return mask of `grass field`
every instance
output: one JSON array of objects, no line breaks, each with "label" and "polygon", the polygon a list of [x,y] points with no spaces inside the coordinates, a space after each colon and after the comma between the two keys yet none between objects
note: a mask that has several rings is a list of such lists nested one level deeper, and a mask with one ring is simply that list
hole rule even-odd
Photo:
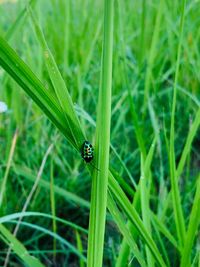
[{"label": "grass field", "polygon": [[[94,267],[108,266],[113,267],[140,266],[145,267],[170,266],[193,267],[200,266],[199,234],[200,212],[200,65],[200,1],[196,0],[143,0],[139,1],[127,0],[50,0],[12,1],[0,0],[0,266],[61,267],[67,266]],[[81,156],[82,144],[88,139],[94,147],[94,157],[90,163],[86,163]]]}]

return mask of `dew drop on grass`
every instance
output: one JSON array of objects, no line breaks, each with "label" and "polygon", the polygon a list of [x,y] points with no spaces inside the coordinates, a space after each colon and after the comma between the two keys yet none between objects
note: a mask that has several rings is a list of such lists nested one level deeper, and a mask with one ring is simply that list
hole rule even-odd
[{"label": "dew drop on grass", "polygon": [[49,54],[47,50],[44,51],[44,56],[47,58],[49,58]]}]

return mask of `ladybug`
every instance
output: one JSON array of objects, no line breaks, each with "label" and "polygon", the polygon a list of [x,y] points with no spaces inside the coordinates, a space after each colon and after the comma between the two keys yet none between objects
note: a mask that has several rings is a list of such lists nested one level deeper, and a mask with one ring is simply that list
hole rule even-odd
[{"label": "ladybug", "polygon": [[92,145],[89,141],[84,141],[83,146],[82,144],[81,155],[82,157],[85,161],[87,163],[91,162],[94,156],[94,149]]}]

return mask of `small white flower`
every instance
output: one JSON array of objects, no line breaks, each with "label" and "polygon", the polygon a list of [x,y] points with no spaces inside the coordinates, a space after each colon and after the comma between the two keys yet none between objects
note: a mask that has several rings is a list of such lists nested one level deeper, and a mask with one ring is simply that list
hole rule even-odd
[{"label": "small white flower", "polygon": [[8,108],[5,102],[0,101],[0,113],[6,112],[8,109]]}]

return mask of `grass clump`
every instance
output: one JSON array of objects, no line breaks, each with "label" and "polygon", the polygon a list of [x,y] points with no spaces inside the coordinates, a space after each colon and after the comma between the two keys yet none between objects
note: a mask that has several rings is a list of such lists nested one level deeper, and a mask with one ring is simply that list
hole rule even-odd
[{"label": "grass clump", "polygon": [[[25,4],[19,1],[14,3],[6,1],[0,4],[0,77],[1,81],[0,100],[7,104],[8,111],[0,114],[0,141],[1,145],[0,170],[1,187],[0,194],[0,243],[2,248],[0,256],[0,266],[27,266],[198,266],[199,258],[198,245],[199,209],[199,129],[200,119],[199,82],[198,75],[199,65],[197,1],[157,1],[152,2],[112,1],[38,1],[32,1]],[[81,146],[85,140],[90,140],[94,147],[94,159],[87,165],[81,157]],[[7,17],[5,10],[12,12],[13,17]]]}]

